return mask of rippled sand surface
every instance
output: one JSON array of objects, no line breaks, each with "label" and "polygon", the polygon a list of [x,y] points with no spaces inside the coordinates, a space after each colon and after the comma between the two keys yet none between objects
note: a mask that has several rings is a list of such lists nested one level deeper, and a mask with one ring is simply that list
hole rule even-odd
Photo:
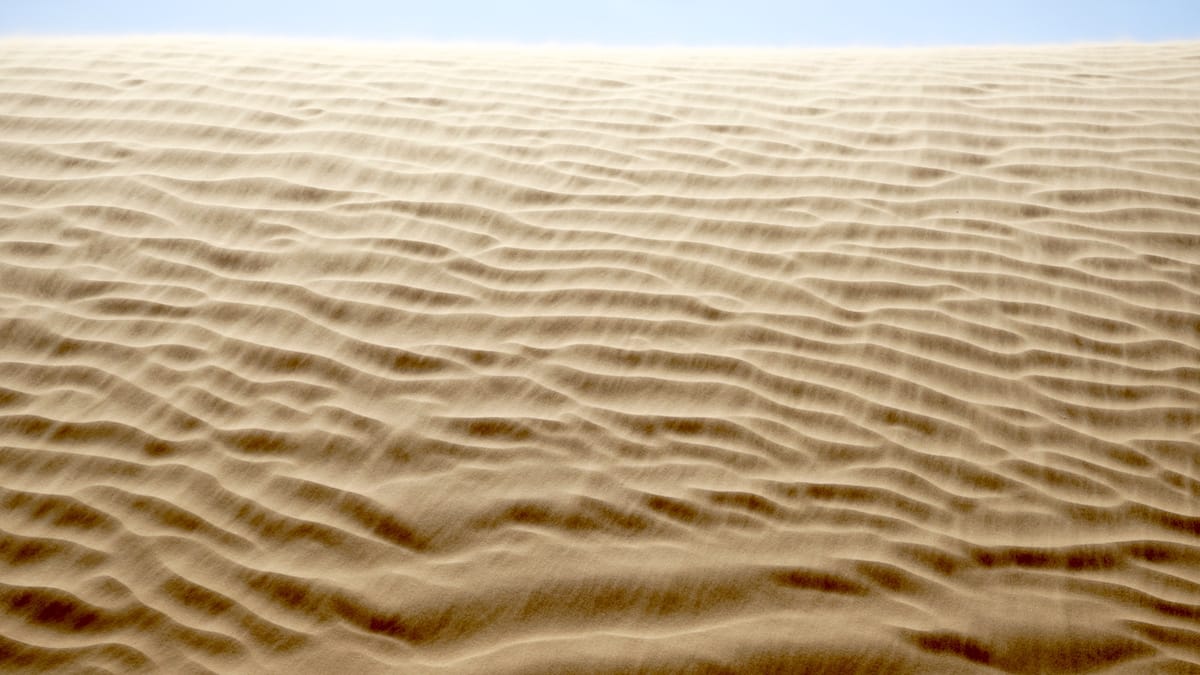
[{"label": "rippled sand surface", "polygon": [[882,672],[1197,672],[1200,668],[1200,43],[913,51],[640,51],[393,48],[187,40],[66,40],[0,42],[0,667],[33,672]]}]

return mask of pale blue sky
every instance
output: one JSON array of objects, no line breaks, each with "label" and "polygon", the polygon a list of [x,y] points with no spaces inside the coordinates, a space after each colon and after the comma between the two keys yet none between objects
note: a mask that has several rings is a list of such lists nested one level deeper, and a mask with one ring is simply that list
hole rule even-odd
[{"label": "pale blue sky", "polygon": [[614,44],[618,45],[877,46],[1089,42],[1119,40],[1145,41],[1200,38],[1200,0],[929,0],[910,2],[882,0],[818,0],[787,2],[764,0],[599,0],[588,2],[565,0],[426,0],[422,1],[344,0],[318,3],[301,0],[210,0],[203,2],[163,0],[0,0],[0,34],[149,34],[164,33],[229,34],[391,40]]}]

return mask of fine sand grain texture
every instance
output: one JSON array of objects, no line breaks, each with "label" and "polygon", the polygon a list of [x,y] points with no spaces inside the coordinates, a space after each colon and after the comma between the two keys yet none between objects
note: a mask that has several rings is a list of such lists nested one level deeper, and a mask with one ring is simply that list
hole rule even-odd
[{"label": "fine sand grain texture", "polygon": [[34,672],[402,673],[681,672],[1200,672],[1200,44],[882,51],[731,51],[427,48],[182,39],[70,40],[0,41],[0,668]]}]

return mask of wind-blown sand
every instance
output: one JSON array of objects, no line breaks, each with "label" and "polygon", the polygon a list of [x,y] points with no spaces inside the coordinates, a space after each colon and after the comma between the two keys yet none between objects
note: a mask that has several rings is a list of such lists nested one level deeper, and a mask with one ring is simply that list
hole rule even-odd
[{"label": "wind-blown sand", "polygon": [[73,40],[0,42],[0,664],[11,669],[202,672],[1017,672],[1200,671],[1200,44],[893,51],[640,51],[393,48],[187,40]]}]

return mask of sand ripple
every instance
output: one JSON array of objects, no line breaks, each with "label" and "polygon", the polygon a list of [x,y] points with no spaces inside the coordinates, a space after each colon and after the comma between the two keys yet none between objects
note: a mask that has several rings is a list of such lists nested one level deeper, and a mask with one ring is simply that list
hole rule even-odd
[{"label": "sand ripple", "polygon": [[1200,87],[1200,45],[1180,44],[977,50],[773,52],[423,50],[190,41],[7,41],[0,56],[0,667],[31,671],[318,672],[961,672],[1200,671]]}]

